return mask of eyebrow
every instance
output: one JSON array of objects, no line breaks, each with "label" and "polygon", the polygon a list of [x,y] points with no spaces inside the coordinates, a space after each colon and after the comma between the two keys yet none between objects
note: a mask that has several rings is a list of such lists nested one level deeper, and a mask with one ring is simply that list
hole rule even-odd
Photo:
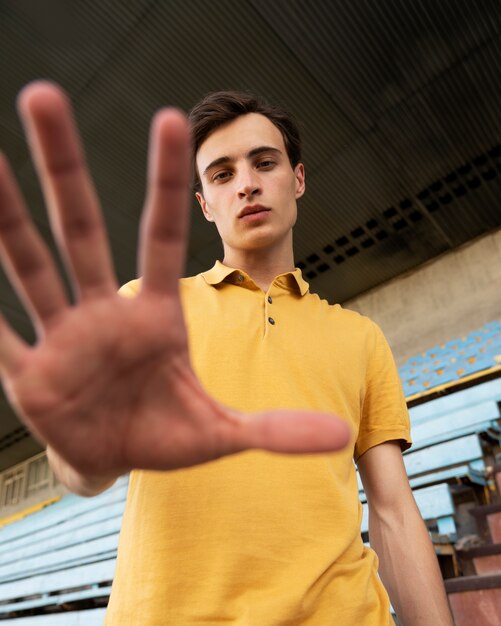
[{"label": "eyebrow", "polygon": [[[281,150],[270,146],[259,146],[249,151],[245,156],[248,159],[265,152],[270,152],[278,154],[282,154]],[[204,170],[203,175],[205,176],[209,170],[215,167],[224,163],[230,163],[236,160],[229,156],[222,156],[212,161]]]}]

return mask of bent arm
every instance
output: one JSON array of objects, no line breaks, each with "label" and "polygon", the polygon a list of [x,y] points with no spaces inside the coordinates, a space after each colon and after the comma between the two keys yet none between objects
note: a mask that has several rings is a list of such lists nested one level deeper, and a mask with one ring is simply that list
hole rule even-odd
[{"label": "bent arm", "polygon": [[369,533],[371,546],[377,554],[380,561],[379,574],[400,620],[406,626],[453,626],[452,619],[438,562],[426,527],[422,519],[409,485],[401,452],[398,442],[386,442],[370,449],[357,460],[369,507]]}]

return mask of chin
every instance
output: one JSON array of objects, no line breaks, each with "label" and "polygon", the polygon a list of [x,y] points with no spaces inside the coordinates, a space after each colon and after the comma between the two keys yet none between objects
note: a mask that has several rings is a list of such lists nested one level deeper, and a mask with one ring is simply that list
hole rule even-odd
[{"label": "chin", "polygon": [[262,224],[252,229],[248,229],[245,233],[240,233],[236,236],[226,239],[227,243],[231,248],[245,252],[250,252],[265,249],[270,249],[283,244],[286,239],[292,235],[292,227],[277,232],[276,228],[272,228],[271,225],[266,225]]},{"label": "chin", "polygon": [[273,247],[282,241],[284,237],[279,237],[275,234],[267,233],[262,232],[262,233],[255,232],[246,237],[244,241],[241,242],[241,249],[250,251]]}]

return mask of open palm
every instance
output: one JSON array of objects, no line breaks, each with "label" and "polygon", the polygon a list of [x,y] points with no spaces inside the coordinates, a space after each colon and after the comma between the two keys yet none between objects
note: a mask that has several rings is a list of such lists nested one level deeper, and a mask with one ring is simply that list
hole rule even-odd
[{"label": "open palm", "polygon": [[74,287],[76,304],[70,304],[49,252],[33,226],[5,158],[0,159],[0,237],[4,267],[31,316],[39,339],[30,347],[0,317],[0,370],[5,391],[16,412],[37,438],[50,447],[52,454],[78,474],[109,480],[134,468],[166,470],[200,463],[249,448],[262,448],[279,452],[322,452],[344,448],[350,435],[344,422],[333,416],[315,412],[279,411],[246,415],[217,403],[203,390],[191,368],[188,355],[187,340],[177,282],[184,264],[189,196],[189,135],[185,116],[174,110],[163,110],[154,117],[151,132],[147,195],[141,225],[138,270],[142,277],[141,292],[134,300],[119,296],[101,213],[85,161],[67,97],[57,86],[39,81],[25,88],[19,98],[19,108],[47,202],[52,228]]}]

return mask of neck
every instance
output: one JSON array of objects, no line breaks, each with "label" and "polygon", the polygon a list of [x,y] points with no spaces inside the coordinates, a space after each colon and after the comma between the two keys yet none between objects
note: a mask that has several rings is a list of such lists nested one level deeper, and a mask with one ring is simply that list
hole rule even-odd
[{"label": "neck", "polygon": [[276,276],[281,274],[295,270],[291,236],[288,241],[284,241],[281,245],[270,248],[264,248],[249,250],[242,250],[230,248],[224,245],[224,255],[223,264],[231,267],[240,269],[249,275],[256,284],[266,293]]}]

